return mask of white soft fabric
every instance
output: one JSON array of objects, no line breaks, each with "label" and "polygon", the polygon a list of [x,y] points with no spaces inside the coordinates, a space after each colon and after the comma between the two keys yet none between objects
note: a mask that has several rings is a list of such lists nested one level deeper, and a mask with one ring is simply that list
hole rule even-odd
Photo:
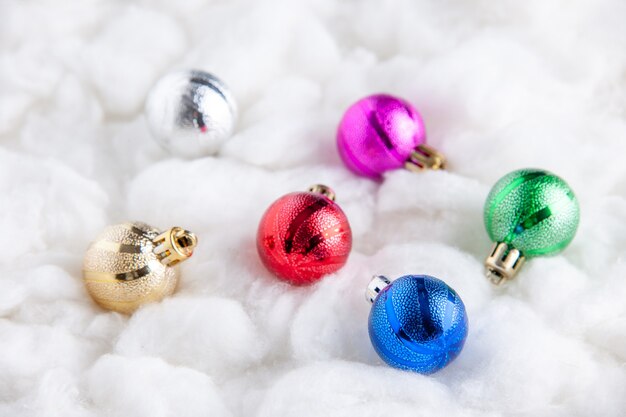
[{"label": "white soft fabric", "polygon": [[[625,416],[626,407],[626,4],[623,0],[499,1],[375,0],[266,1],[216,0],[110,2],[93,0],[51,1],[0,0],[0,416],[276,417],[281,416]],[[469,313],[470,331],[464,351],[450,366],[432,377],[403,372],[384,366],[371,347],[367,332],[369,306],[362,295],[371,275],[423,274],[440,276],[461,295]],[[483,228],[482,207],[490,186],[503,174],[522,167],[543,167],[567,179],[581,203],[581,223],[575,240],[561,255],[529,261],[517,279],[501,291],[493,289],[483,275],[483,260],[491,245]],[[179,225],[197,232],[201,242],[193,258],[183,265],[179,292],[161,303],[145,306],[130,318],[101,310],[87,296],[79,275],[85,247],[105,225],[127,220],[140,220],[162,228]],[[277,281],[262,266],[255,251],[256,226],[264,210],[277,197],[319,182],[333,186],[354,230],[354,250],[345,268],[312,287],[295,288]],[[425,118],[430,143],[449,157],[449,171],[415,174],[404,171],[390,172],[379,185],[345,170],[335,149],[335,129],[343,112],[354,100],[373,92],[390,92],[412,101]],[[215,157],[184,161],[170,156],[152,141],[141,109],[152,83],[170,70],[189,67],[212,71],[231,86],[241,111],[236,133]]]}]

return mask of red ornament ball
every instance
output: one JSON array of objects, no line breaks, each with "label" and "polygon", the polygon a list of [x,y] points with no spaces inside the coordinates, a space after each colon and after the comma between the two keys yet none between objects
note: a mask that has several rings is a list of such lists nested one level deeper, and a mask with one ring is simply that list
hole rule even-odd
[{"label": "red ornament ball", "polygon": [[297,192],[288,194],[280,198],[271,205],[262,217],[257,234],[257,247],[259,255],[264,265],[279,278],[296,285],[303,285],[313,283],[325,275],[338,271],[346,262],[352,246],[352,237],[350,225],[343,211],[332,199],[334,195],[330,189],[323,187],[326,194],[319,192]]}]

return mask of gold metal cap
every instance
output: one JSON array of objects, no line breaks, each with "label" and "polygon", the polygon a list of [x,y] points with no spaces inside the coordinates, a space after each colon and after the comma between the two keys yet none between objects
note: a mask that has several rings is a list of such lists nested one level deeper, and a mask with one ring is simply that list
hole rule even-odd
[{"label": "gold metal cap", "polygon": [[485,264],[487,271],[487,276],[494,285],[499,285],[505,281],[513,278],[518,272],[525,260],[525,259],[519,250],[515,249],[509,250],[508,244],[501,242],[496,242],[493,247],[490,256],[486,257]]},{"label": "gold metal cap", "polygon": [[322,184],[317,184],[310,186],[308,189],[309,192],[322,194],[332,201],[336,201],[335,200],[336,195],[332,188]]},{"label": "gold metal cap", "polygon": [[155,247],[154,252],[158,257],[162,264],[169,266],[173,266],[187,259],[192,256],[194,250],[197,245],[197,238],[195,234],[179,227],[173,227],[157,236],[153,241]]},{"label": "gold metal cap", "polygon": [[413,172],[420,172],[427,169],[437,170],[441,169],[445,169],[446,161],[443,154],[431,147],[425,144],[422,144],[417,146],[410,156],[408,161],[405,164],[405,168]]}]

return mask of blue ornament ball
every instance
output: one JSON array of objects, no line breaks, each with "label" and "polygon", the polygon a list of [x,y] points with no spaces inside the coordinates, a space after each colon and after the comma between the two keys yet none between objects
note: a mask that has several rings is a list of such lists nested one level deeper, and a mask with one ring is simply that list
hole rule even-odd
[{"label": "blue ornament ball", "polygon": [[379,356],[389,365],[398,368],[426,374],[434,373],[447,365],[458,356],[464,345],[468,331],[468,322],[465,307],[459,295],[443,281],[427,275],[406,275],[385,286],[374,299],[369,318],[369,333],[372,344]]}]

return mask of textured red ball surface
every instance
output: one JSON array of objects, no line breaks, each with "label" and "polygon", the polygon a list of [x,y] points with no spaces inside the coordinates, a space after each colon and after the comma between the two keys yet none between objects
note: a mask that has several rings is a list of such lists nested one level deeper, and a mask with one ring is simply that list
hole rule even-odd
[{"label": "textured red ball surface", "polygon": [[261,259],[265,266],[278,277],[293,284],[300,285],[312,283],[327,274],[335,272],[345,264],[351,250],[352,238],[350,226],[344,213],[336,203],[321,194],[308,192],[298,192],[283,196],[270,206],[261,220],[257,235],[257,248]]}]

